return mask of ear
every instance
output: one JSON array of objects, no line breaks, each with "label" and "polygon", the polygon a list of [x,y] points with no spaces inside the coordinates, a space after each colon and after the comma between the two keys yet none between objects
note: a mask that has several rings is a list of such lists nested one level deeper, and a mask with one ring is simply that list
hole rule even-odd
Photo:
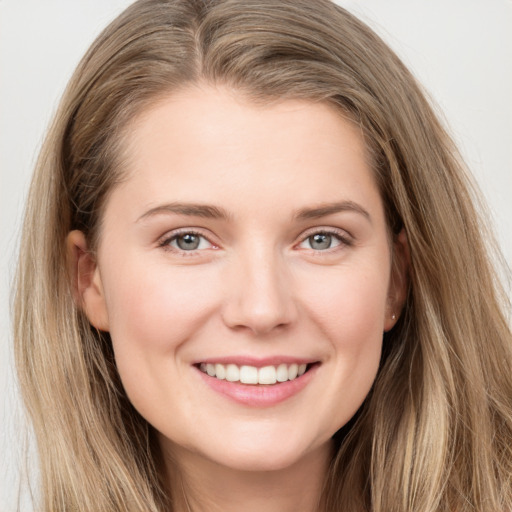
[{"label": "ear", "polygon": [[410,255],[409,246],[406,233],[403,228],[395,238],[393,242],[392,263],[390,281],[389,285],[384,330],[386,332],[392,329],[398,320],[404,306],[406,300],[409,282],[408,275],[410,264]]},{"label": "ear", "polygon": [[104,293],[99,270],[95,257],[89,250],[85,236],[81,231],[73,230],[67,236],[67,248],[68,268],[72,286],[73,296],[76,303],[85,313],[91,324],[98,329],[104,331],[109,331],[109,323]]}]

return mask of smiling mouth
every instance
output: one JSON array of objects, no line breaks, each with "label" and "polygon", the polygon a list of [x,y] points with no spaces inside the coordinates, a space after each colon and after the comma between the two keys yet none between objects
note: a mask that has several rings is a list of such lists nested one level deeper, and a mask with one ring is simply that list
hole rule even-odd
[{"label": "smiling mouth", "polygon": [[197,366],[202,372],[213,378],[230,382],[252,385],[272,385],[295,380],[305,374],[312,366],[312,364],[280,364],[276,366],[270,365],[262,367],[257,367],[248,365],[244,365],[212,363],[201,363]]}]

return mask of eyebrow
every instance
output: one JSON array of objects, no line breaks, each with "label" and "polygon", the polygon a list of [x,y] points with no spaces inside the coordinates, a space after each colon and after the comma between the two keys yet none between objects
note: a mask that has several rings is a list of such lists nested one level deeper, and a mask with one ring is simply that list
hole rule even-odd
[{"label": "eyebrow", "polygon": [[[149,210],[140,216],[136,222],[152,217],[159,214],[171,213],[188,216],[193,216],[205,218],[227,220],[230,216],[226,210],[220,207],[206,204],[174,202],[157,206]],[[315,219],[342,212],[353,212],[363,215],[371,224],[371,217],[367,210],[357,203],[350,201],[342,201],[324,204],[314,207],[304,208],[297,210],[293,216],[297,220],[306,220]]]},{"label": "eyebrow", "polygon": [[372,220],[369,212],[360,205],[352,201],[339,201],[341,202],[336,202],[324,204],[311,208],[304,208],[297,211],[294,216],[298,220],[304,220],[315,219],[334,214],[347,211],[350,212],[354,212],[362,215],[371,223]]},{"label": "eyebrow", "polygon": [[149,210],[139,217],[136,222],[164,213],[172,213],[181,215],[201,217],[203,218],[220,219],[227,220],[229,216],[227,212],[222,208],[215,206],[206,204],[173,202],[171,203],[160,205]]}]

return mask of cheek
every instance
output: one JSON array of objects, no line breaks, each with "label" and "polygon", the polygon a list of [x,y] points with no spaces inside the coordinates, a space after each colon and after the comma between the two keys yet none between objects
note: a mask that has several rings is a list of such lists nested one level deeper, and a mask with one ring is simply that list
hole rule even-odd
[{"label": "cheek", "polygon": [[[135,259],[125,259],[122,264],[112,265],[107,273],[109,279],[105,287],[109,317],[110,333],[115,355],[116,365],[124,388],[130,400],[139,413],[154,425],[165,424],[167,416],[161,413],[162,404],[166,404],[166,414],[172,415],[176,412],[175,407],[181,407],[193,402],[180,384],[188,368],[181,363],[191,340],[198,335],[211,316],[217,302],[214,289],[220,289],[212,283],[212,276],[201,275],[197,268],[175,267],[159,263],[152,266],[141,259],[140,263]],[[190,417],[195,414],[193,410],[179,410],[179,416]]]},{"label": "cheek", "polygon": [[329,378],[322,395],[322,410],[329,412],[325,422],[326,428],[325,433],[329,434],[343,426],[358,410],[373,385],[379,366],[381,355],[387,295],[387,284],[386,271],[375,265],[345,272],[340,269],[334,269],[330,276],[324,280],[325,284],[320,290],[318,283],[310,282],[307,306],[310,318],[314,319],[314,324],[322,330],[323,337],[330,345],[328,365],[329,369]]},{"label": "cheek", "polygon": [[336,362],[339,374],[344,376],[345,381],[342,387],[346,391],[350,385],[354,391],[354,396],[358,395],[357,390],[361,389],[363,394],[360,398],[361,402],[369,390],[376,374],[380,360],[384,327],[387,288],[379,276],[361,276],[353,275],[344,282],[345,288],[341,291],[333,294],[330,304],[326,306],[327,312],[332,320],[327,327],[329,331],[328,336],[338,356]]},{"label": "cheek", "polygon": [[317,279],[303,280],[303,290],[301,294],[305,299],[306,307],[318,326],[322,328],[328,339],[337,344],[356,350],[364,348],[365,342],[376,338],[381,340],[383,332],[387,300],[388,272],[385,265],[381,268],[374,265],[357,269],[351,268],[330,270],[321,280]]},{"label": "cheek", "polygon": [[146,358],[159,357],[176,351],[183,342],[190,339],[208,319],[215,304],[215,287],[211,282],[211,276],[202,275],[199,270],[185,267],[177,268],[160,264],[154,265],[143,264],[136,261],[125,261],[122,266],[118,265],[112,267],[106,289],[110,328],[110,332],[116,352],[116,358],[121,365],[122,359],[138,354]]}]

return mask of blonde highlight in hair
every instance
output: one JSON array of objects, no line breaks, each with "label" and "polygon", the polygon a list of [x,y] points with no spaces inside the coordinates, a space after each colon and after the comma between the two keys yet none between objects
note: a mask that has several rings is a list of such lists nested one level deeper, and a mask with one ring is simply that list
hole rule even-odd
[{"label": "blonde highlight in hair", "polygon": [[67,268],[66,237],[71,229],[82,229],[94,249],[101,232],[102,211],[112,189],[123,180],[123,136],[132,121],[153,103],[179,89],[199,83],[226,84],[257,102],[266,103],[289,98],[328,102],[359,124],[366,140],[393,236],[405,229],[410,249],[410,289],[404,310],[395,328],[385,335],[382,364],[372,390],[354,419],[335,435],[336,449],[326,481],[322,505],[324,511],[420,512],[477,510],[487,512],[512,509],[512,377],[511,333],[504,314],[507,302],[491,264],[491,239],[475,206],[477,197],[454,146],[434,114],[416,81],[390,49],[365,24],[327,0],[209,0],[138,0],[101,33],[80,64],[65,93],[38,160],[28,200],[17,280],[14,324],[17,366],[25,403],[34,426],[39,449],[43,493],[41,511],[173,511],[154,431],[130,404],[119,379],[108,334],[95,331],[74,301]]}]

